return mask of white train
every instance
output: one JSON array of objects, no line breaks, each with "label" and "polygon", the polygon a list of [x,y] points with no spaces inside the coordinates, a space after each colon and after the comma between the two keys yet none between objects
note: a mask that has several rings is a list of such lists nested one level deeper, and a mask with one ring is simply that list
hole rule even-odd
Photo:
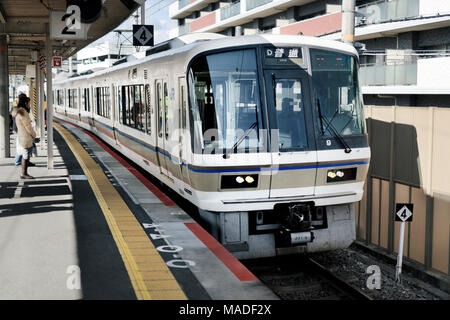
[{"label": "white train", "polygon": [[312,252],[347,247],[355,238],[354,203],[361,199],[370,156],[364,120],[362,96],[358,81],[358,55],[354,48],[343,43],[302,36],[262,35],[231,37],[208,33],[186,35],[149,49],[145,58],[117,65],[107,70],[54,83],[54,103],[55,117],[72,122],[95,133],[112,146],[126,155],[197,207],[212,234],[238,258],[256,258],[296,252]]}]

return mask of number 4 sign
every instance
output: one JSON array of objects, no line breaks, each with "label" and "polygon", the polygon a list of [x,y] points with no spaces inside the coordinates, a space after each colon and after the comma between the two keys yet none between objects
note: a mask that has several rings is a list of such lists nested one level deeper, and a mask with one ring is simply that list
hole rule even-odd
[{"label": "number 4 sign", "polygon": [[397,203],[396,206],[396,212],[395,221],[400,221],[404,222],[408,221],[412,221],[413,213],[413,204],[407,203]]},{"label": "number 4 sign", "polygon": [[153,46],[154,44],[153,30],[154,31],[153,25],[133,25],[133,45],[136,46]]}]

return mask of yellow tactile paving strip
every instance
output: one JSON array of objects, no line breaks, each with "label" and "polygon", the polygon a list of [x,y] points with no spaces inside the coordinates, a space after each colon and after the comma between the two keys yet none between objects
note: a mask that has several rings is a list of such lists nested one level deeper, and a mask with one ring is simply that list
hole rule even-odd
[{"label": "yellow tactile paving strip", "polygon": [[97,164],[82,147],[71,133],[61,126],[55,123],[54,126],[63,137],[77,159],[85,174],[98,201],[120,253],[129,276],[136,295],[139,300],[151,300],[155,299],[172,300],[183,300],[187,298],[162,258],[120,195]]}]

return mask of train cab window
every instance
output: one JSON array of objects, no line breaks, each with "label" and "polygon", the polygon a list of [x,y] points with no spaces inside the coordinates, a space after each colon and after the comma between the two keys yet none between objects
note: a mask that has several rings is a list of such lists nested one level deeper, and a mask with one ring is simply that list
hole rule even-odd
[{"label": "train cab window", "polygon": [[301,149],[305,149],[307,146],[307,141],[305,121],[305,113],[302,97],[302,92],[301,81],[298,79],[275,79],[275,103],[279,132],[279,151],[288,151]]},{"label": "train cab window", "polygon": [[194,59],[189,70],[189,96],[191,103],[191,117],[193,125],[191,125],[191,134],[194,153],[259,152],[263,147],[264,142],[258,131],[262,128],[261,108],[255,50],[251,49],[244,49],[201,56]]},{"label": "train cab window", "polygon": [[[355,57],[340,53],[315,49],[311,49],[312,78],[314,87],[315,99],[317,106],[317,115],[318,127],[322,136],[333,136],[333,127],[341,136],[354,135],[361,135],[365,133],[365,129],[363,111],[362,93],[359,87],[357,64]],[[326,118],[329,121],[323,121],[319,115],[319,107],[322,118]],[[329,123],[327,126],[325,122]]]},{"label": "train cab window", "polygon": [[152,125],[151,118],[151,102],[150,87],[147,83],[147,85],[145,85],[145,100],[147,109],[146,112],[147,121],[146,122],[146,130],[147,134],[151,134],[151,123]]}]

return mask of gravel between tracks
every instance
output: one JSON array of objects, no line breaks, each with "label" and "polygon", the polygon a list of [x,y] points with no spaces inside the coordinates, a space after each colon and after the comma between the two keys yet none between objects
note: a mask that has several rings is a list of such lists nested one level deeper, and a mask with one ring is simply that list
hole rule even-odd
[{"label": "gravel between tracks", "polygon": [[[450,295],[422,281],[416,279],[405,273],[403,274],[401,283],[395,283],[395,265],[391,265],[381,261],[353,246],[349,248],[329,252],[309,254],[309,256],[337,275],[342,278],[356,278],[350,283],[374,299],[387,300],[433,300],[450,299]],[[367,268],[372,265],[379,266],[381,273],[381,289],[368,289],[366,282],[373,273],[366,273]]]}]

